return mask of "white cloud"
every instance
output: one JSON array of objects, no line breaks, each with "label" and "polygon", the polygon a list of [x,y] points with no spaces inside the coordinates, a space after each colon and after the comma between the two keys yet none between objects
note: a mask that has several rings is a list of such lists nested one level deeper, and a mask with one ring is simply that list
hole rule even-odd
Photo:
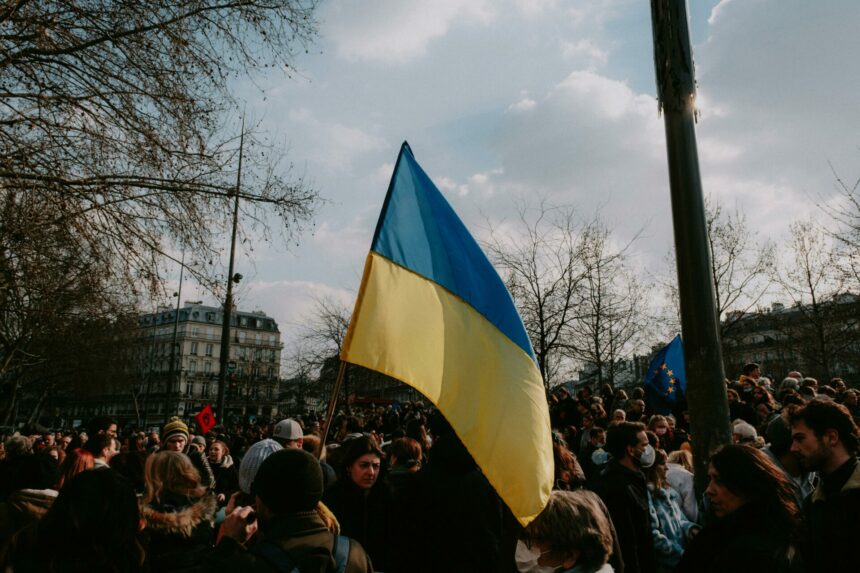
[{"label": "white cloud", "polygon": [[288,113],[288,118],[295,127],[302,130],[303,136],[307,138],[315,153],[309,153],[310,156],[325,158],[324,163],[328,169],[347,171],[351,169],[356,158],[368,154],[388,149],[390,146],[384,138],[354,126],[345,125],[335,121],[328,121],[317,118],[312,111],[306,108],[291,109]]},{"label": "white cloud", "polygon": [[595,44],[592,40],[586,39],[581,39],[574,42],[562,42],[562,55],[566,60],[580,62],[584,62],[587,67],[593,68],[599,65],[605,65],[608,61],[609,55],[608,51],[601,48]]},{"label": "white cloud", "polygon": [[516,102],[510,105],[507,109],[507,111],[515,113],[522,113],[527,112],[531,110],[536,106],[536,101],[528,97],[524,97]]},{"label": "white cloud", "polygon": [[334,44],[339,56],[352,60],[376,61],[389,64],[403,64],[425,54],[431,42],[446,35],[452,25],[487,25],[495,18],[495,11],[492,3],[487,0],[437,0],[430,2],[419,0],[391,0],[369,3],[356,0],[343,0],[330,4],[324,15],[324,33]]}]

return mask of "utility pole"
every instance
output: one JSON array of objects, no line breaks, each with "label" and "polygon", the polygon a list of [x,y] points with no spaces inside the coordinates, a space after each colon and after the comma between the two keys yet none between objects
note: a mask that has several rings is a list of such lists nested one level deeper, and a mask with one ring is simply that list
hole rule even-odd
[{"label": "utility pole", "polygon": [[226,423],[226,406],[225,402],[226,396],[227,369],[230,355],[230,331],[233,300],[233,283],[241,281],[241,274],[234,275],[234,264],[237,228],[243,152],[244,132],[244,116],[242,122],[242,130],[240,136],[240,150],[236,184],[232,224],[231,246],[230,251],[227,285],[223,314],[222,332],[220,352],[219,378],[217,404],[216,408],[218,418],[222,424]]},{"label": "utility pole", "polygon": [[658,100],[664,116],[676,253],[681,316],[687,379],[687,398],[690,417],[697,494],[701,494],[705,489],[710,452],[717,446],[731,442],[730,425],[714,286],[696,141],[695,126],[696,117],[695,104],[696,88],[685,0],[651,0],[652,22]]},{"label": "utility pole", "polygon": [[181,303],[181,293],[184,274],[184,251],[183,249],[181,261],[180,274],[178,291],[173,295],[177,297],[175,312],[169,365],[166,404],[165,413],[167,419],[170,415],[170,409],[175,370],[176,351],[178,330],[179,314]]}]

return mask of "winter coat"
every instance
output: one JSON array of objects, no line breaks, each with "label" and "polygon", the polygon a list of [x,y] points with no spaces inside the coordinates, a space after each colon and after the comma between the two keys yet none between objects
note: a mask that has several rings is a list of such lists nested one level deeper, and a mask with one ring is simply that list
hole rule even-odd
[{"label": "winter coat", "polygon": [[666,480],[669,486],[679,494],[680,502],[680,506],[686,517],[690,521],[695,523],[698,519],[698,504],[694,486],[694,475],[679,464],[667,463],[667,471]]},{"label": "winter coat", "polygon": [[38,522],[50,508],[58,495],[58,491],[51,489],[38,490],[34,489],[22,489],[12,493],[6,501],[0,504],[0,545],[4,545],[15,533],[31,523]]},{"label": "winter coat", "polygon": [[378,570],[387,572],[389,545],[388,541],[390,502],[390,492],[388,484],[380,478],[368,492],[360,488],[349,477],[343,477],[325,492],[322,501],[336,517],[341,527],[341,534],[359,541],[366,550]]},{"label": "winter coat", "polygon": [[[316,511],[294,513],[277,516],[260,525],[260,539],[251,550],[247,550],[234,539],[225,537],[218,544],[212,554],[207,557],[205,563],[206,573],[230,573],[238,571],[245,573],[281,573],[276,567],[261,555],[261,546],[265,544],[276,544],[285,554],[290,563],[302,573],[330,573],[333,560],[334,534]],[[369,558],[359,542],[351,538],[345,573],[370,573],[374,570]]]},{"label": "winter coat", "polygon": [[215,484],[215,493],[224,495],[227,501],[232,494],[239,490],[238,477],[238,468],[230,455],[226,455],[219,464],[209,461],[214,476]]},{"label": "winter coat", "polygon": [[161,572],[190,573],[203,572],[202,561],[213,545],[214,537],[214,517],[217,506],[215,496],[211,494],[195,499],[168,494],[160,502],[146,505],[141,508],[141,514],[146,524],[145,533],[149,536],[148,554],[151,570]]},{"label": "winter coat", "polygon": [[615,460],[611,460],[594,484],[595,491],[606,505],[618,535],[624,569],[628,573],[652,573],[657,569],[651,527],[648,495],[645,476],[642,472],[629,469]]},{"label": "winter coat", "polygon": [[687,519],[680,507],[680,496],[676,491],[670,488],[654,488],[649,485],[649,510],[658,572],[668,573],[674,570],[681,558],[690,535],[690,530],[696,525]]},{"label": "winter coat", "polygon": [[753,502],[748,502],[736,511],[705,526],[690,542],[676,570],[677,573],[800,573],[805,571],[800,553],[792,543],[793,532],[786,524],[777,522],[768,510]]},{"label": "winter coat", "polygon": [[808,544],[805,548],[805,559],[810,573],[860,570],[860,561],[857,556],[857,535],[860,530],[860,462],[854,458],[829,476],[823,477],[815,490],[805,502],[803,507],[805,536]]}]

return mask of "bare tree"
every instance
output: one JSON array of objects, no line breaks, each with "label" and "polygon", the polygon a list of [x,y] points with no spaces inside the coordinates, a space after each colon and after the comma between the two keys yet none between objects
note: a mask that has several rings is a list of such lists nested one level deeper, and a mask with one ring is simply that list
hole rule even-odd
[{"label": "bare tree", "polygon": [[565,352],[578,363],[595,368],[598,387],[606,383],[613,384],[623,359],[633,356],[638,338],[644,330],[645,304],[645,294],[640,281],[626,263],[625,258],[626,247],[620,248],[613,247],[611,231],[597,220],[583,232],[583,278],[577,291],[575,319],[571,322],[565,345]]},{"label": "bare tree", "polygon": [[774,274],[774,281],[780,285],[780,293],[791,301],[792,310],[798,314],[799,318],[786,324],[787,330],[779,333],[786,343],[806,366],[827,380],[833,375],[838,367],[852,351],[856,341],[856,328],[860,321],[856,311],[857,304],[852,304],[844,299],[844,276],[838,268],[833,241],[815,221],[797,221],[790,226],[791,237],[781,270]]},{"label": "bare tree", "polygon": [[837,266],[843,274],[848,289],[856,292],[860,291],[860,177],[851,184],[842,178],[831,165],[834,177],[837,194],[831,201],[822,202],[820,206],[830,219],[833,224],[829,226],[828,234],[836,240],[835,250]]},{"label": "bare tree", "polygon": [[542,202],[537,208],[520,207],[515,228],[491,228],[491,239],[483,244],[491,259],[500,271],[522,318],[532,344],[547,393],[572,366],[566,358],[565,348],[566,338],[576,314],[579,286],[583,279],[583,239],[573,209],[565,207],[552,207]]}]

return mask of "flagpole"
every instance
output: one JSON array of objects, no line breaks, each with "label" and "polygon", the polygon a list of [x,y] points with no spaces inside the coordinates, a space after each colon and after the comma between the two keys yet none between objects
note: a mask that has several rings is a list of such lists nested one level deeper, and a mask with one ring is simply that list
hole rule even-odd
[{"label": "flagpole", "polygon": [[344,360],[340,360],[339,368],[333,391],[330,399],[327,411],[325,423],[325,432],[323,438],[323,447],[326,445],[329,434],[334,412],[336,408],[337,400],[344,378],[347,364]]},{"label": "flagpole", "polygon": [[710,454],[717,446],[731,442],[727,396],[711,265],[695,130],[696,113],[695,104],[696,89],[685,0],[651,0],[653,34],[658,101],[664,115],[682,327],[686,366],[688,406],[690,417],[697,494],[702,495],[708,479],[707,471]]}]

